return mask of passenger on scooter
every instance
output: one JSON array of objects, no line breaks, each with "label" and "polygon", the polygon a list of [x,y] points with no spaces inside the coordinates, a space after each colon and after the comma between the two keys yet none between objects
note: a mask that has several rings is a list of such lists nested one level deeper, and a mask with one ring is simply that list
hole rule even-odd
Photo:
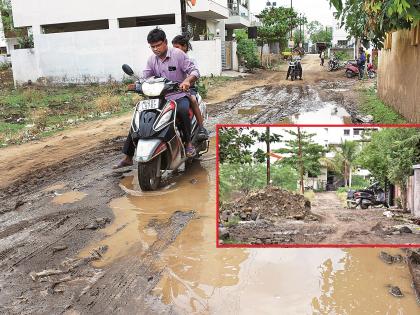
[{"label": "passenger on scooter", "polygon": [[[147,40],[154,55],[150,56],[143,72],[143,79],[147,79],[154,76],[161,77],[180,83],[179,86],[181,91],[172,93],[165,96],[169,100],[176,100],[177,104],[177,113],[184,134],[186,145],[186,156],[193,157],[196,153],[191,141],[191,121],[189,117],[189,109],[190,103],[187,92],[190,88],[200,76],[199,71],[184,52],[176,48],[168,47],[166,35],[163,30],[156,28],[148,33]],[[118,163],[114,168],[119,168],[133,165],[133,159],[135,148],[130,132],[124,144],[122,152],[125,154],[125,158]]]},{"label": "passenger on scooter", "polygon": [[359,72],[359,80],[363,79],[364,71],[366,60],[366,55],[362,46],[361,48],[360,46],[359,51],[359,57],[357,61],[358,68]]},{"label": "passenger on scooter", "polygon": [[[204,126],[204,119],[201,113],[197,99],[196,94],[197,96],[197,89],[195,85],[190,88],[190,95],[188,95],[191,105],[192,109],[197,120],[198,126],[198,137],[200,140],[204,140],[208,139],[208,133]],[[178,35],[172,40],[172,44],[174,48],[181,49],[184,53],[188,54],[188,51],[192,50],[192,47],[187,36],[183,35]],[[198,69],[196,61],[190,58],[191,62],[193,62]]]}]

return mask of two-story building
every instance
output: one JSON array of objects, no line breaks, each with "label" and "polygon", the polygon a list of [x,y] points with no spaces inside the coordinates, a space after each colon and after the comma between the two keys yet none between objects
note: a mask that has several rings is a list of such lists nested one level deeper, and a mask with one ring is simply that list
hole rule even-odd
[{"label": "two-story building", "polygon": [[[19,84],[30,80],[35,81],[41,77],[48,82],[71,82],[76,83],[105,82],[109,80],[120,80],[124,77],[120,66],[124,63],[130,64],[136,72],[141,72],[151,52],[146,39],[149,31],[158,26],[166,32],[169,41],[175,36],[181,33],[181,10],[180,1],[164,0],[158,2],[130,0],[117,1],[109,0],[93,0],[87,1],[79,0],[67,1],[45,0],[11,0],[15,27],[29,27],[33,33],[34,48],[14,50],[12,54],[13,71],[15,82]],[[235,1],[223,0],[198,0],[195,6],[187,8],[187,19],[194,37],[192,57],[196,59],[202,75],[220,75],[222,70],[222,54],[226,34],[231,27],[240,27],[245,25],[246,10],[249,6],[248,1],[241,1],[237,11],[244,16],[238,20],[227,4]]]}]

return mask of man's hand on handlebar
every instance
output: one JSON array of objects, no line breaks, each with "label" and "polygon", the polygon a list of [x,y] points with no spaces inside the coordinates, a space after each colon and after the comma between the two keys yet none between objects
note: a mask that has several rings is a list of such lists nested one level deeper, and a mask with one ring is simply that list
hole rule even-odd
[{"label": "man's hand on handlebar", "polygon": [[183,91],[188,91],[190,89],[191,85],[189,81],[188,80],[184,80],[179,86],[179,89]]}]

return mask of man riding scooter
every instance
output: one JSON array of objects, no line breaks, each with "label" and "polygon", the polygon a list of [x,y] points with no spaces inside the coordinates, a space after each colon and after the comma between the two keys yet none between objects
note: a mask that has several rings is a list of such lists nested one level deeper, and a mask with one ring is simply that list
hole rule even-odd
[{"label": "man riding scooter", "polygon": [[[176,100],[178,105],[177,110],[177,115],[180,120],[185,138],[186,146],[186,156],[193,157],[196,153],[191,141],[191,121],[189,117],[189,111],[190,103],[186,93],[194,83],[200,76],[199,71],[184,52],[179,49],[168,47],[166,35],[163,30],[156,28],[151,31],[148,35],[147,40],[154,54],[148,59],[146,67],[143,73],[143,78],[147,79],[154,76],[158,77],[162,77],[176,82],[180,82],[179,87],[181,91],[166,95],[167,100]],[[126,157],[117,164],[114,168],[120,168],[133,165],[133,157],[135,149],[131,136],[129,132],[122,151]]]}]

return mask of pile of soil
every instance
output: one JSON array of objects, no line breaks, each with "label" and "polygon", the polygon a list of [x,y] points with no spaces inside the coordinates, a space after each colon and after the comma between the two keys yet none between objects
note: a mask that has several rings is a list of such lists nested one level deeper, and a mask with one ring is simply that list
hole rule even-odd
[{"label": "pile of soil", "polygon": [[220,222],[224,223],[240,219],[242,221],[255,221],[259,219],[263,219],[272,221],[276,221],[279,219],[288,219],[303,220],[305,219],[314,220],[313,216],[310,211],[310,201],[303,196],[278,187],[267,187],[267,188],[255,191],[233,202],[222,205],[219,214],[219,218]]}]

